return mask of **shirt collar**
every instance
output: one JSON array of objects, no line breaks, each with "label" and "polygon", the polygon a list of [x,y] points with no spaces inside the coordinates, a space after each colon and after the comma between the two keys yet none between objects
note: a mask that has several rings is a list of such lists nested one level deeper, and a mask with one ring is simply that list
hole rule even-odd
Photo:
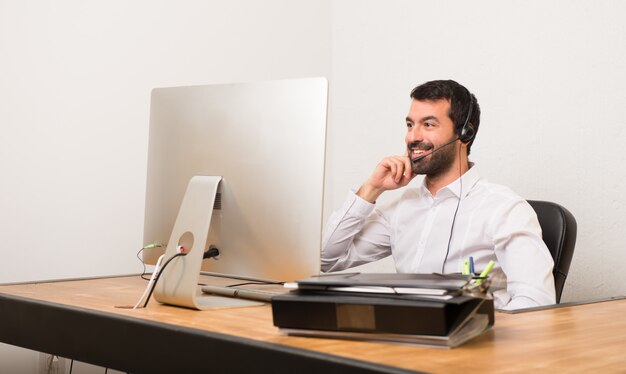
[{"label": "shirt collar", "polygon": [[[453,195],[463,200],[481,178],[479,171],[475,164],[470,162],[470,169],[459,178],[449,184],[438,191],[437,196],[449,195]],[[430,193],[426,185],[426,178],[424,178],[420,187],[420,190],[424,193],[430,194]]]}]

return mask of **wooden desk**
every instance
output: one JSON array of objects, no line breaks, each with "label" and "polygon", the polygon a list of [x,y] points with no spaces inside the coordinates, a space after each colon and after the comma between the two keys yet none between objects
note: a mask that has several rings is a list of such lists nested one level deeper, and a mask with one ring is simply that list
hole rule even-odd
[{"label": "wooden desk", "polygon": [[[138,277],[112,278],[0,286],[0,341],[7,343],[132,373],[151,372],[193,372],[205,369],[217,372],[323,372],[398,372],[415,371],[438,372],[525,372],[539,369],[543,371],[612,372],[625,371],[626,364],[626,299],[517,314],[497,313],[493,330],[455,349],[441,349],[396,344],[282,336],[273,325],[270,305],[208,311],[197,311],[161,305],[152,300],[146,309],[122,309],[115,306],[135,304],[147,283]],[[224,284],[225,279],[208,283]]]}]

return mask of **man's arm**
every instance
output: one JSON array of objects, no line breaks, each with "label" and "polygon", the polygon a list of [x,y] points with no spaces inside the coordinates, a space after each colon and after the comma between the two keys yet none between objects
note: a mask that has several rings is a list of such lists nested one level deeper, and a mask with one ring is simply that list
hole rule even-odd
[{"label": "man's arm", "polygon": [[551,254],[542,239],[541,230],[535,213],[531,206],[521,198],[512,204],[508,204],[499,212],[493,216],[497,217],[495,223],[494,240],[495,252],[498,262],[507,277],[507,292],[511,297],[511,301],[502,309],[515,309],[554,304],[556,301],[554,281],[552,272],[554,264]]},{"label": "man's arm", "polygon": [[376,200],[383,192],[406,186],[415,176],[412,172],[409,158],[405,156],[392,156],[384,159],[379,163],[370,177],[364,182],[356,193],[350,193],[341,209],[333,213],[329,219],[324,231],[322,250],[322,272],[336,271],[374,261],[390,255],[389,229],[385,219],[378,213],[374,211],[374,204]]},{"label": "man's arm", "polygon": [[375,209],[375,205],[364,200],[354,193],[350,191],[341,209],[336,211],[330,216],[325,228],[322,245],[321,268],[323,272],[337,271],[374,261],[390,255],[390,240],[389,229],[386,219]]}]

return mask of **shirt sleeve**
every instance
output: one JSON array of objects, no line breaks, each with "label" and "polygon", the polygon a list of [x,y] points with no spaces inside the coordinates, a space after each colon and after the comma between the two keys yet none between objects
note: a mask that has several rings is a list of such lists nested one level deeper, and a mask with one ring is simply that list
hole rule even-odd
[{"label": "shirt sleeve", "polygon": [[554,281],[552,270],[554,265],[552,257],[542,238],[541,229],[536,214],[530,205],[524,200],[520,198],[504,206],[501,211],[495,214],[494,247],[496,258],[507,279],[507,292],[510,296],[510,302],[500,307],[503,309],[515,309],[554,304],[556,301]]},{"label": "shirt sleeve", "polygon": [[325,272],[337,271],[371,262],[385,257],[390,254],[390,234],[389,225],[384,215],[375,208],[375,204],[370,203],[357,196],[354,192],[350,192],[341,209],[334,212],[329,218],[325,228],[322,243],[321,270]]}]

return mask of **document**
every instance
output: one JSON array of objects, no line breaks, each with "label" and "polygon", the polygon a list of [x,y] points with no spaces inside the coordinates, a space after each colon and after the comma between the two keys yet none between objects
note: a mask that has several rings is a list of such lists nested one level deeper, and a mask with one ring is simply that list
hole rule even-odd
[{"label": "document", "polygon": [[286,284],[285,287],[302,291],[323,291],[378,294],[407,295],[441,296],[458,294],[467,285],[471,278],[467,276],[432,274],[360,273],[338,274],[327,274],[309,278]]}]

